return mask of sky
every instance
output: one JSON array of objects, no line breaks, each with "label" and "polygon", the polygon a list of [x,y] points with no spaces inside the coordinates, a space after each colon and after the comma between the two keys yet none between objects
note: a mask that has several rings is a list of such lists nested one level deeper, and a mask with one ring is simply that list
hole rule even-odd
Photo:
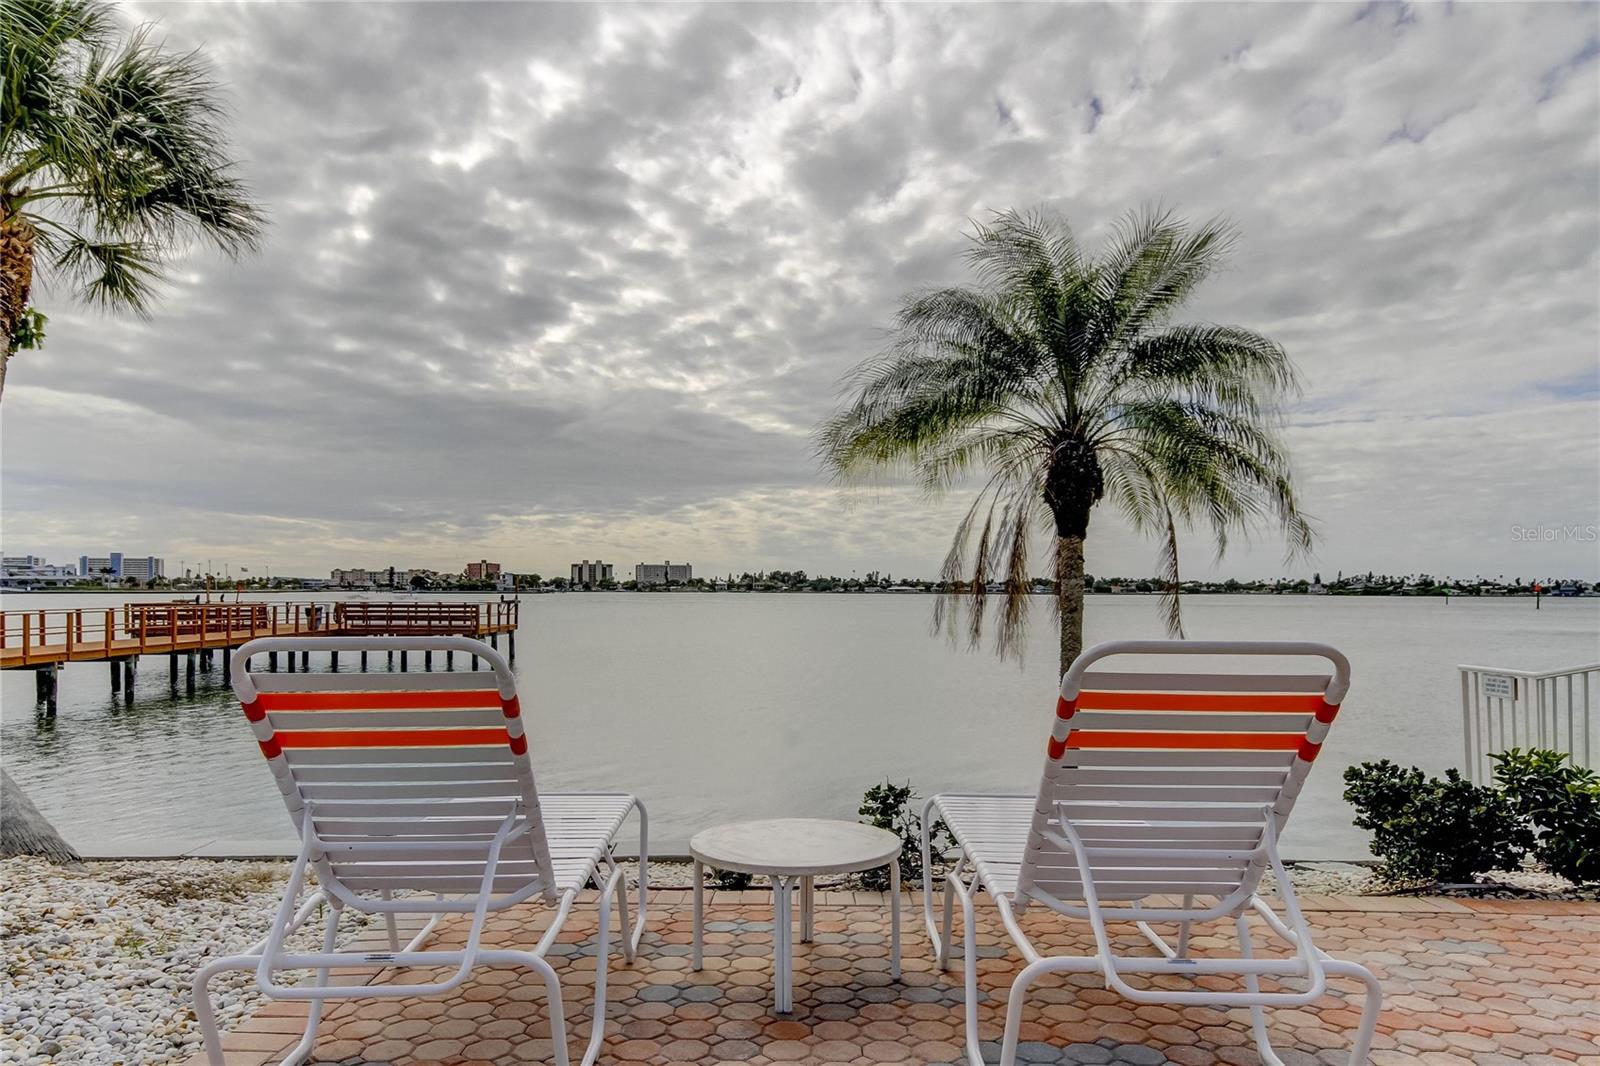
[{"label": "sky", "polygon": [[[1057,210],[1093,245],[1125,211],[1159,203],[1195,220],[1226,214],[1240,231],[1231,264],[1193,298],[1186,318],[1246,325],[1283,343],[1304,376],[1304,393],[1282,413],[1302,498],[1321,532],[1315,555],[1289,563],[1273,529],[1233,543],[1220,561],[1203,534],[1184,540],[1186,577],[1351,572],[1600,577],[1600,5],[1530,4],[668,6],[347,4],[135,5],[121,10],[178,49],[202,48],[227,91],[241,171],[273,218],[262,253],[234,264],[202,250],[183,257],[148,321],[86,312],[46,278],[34,299],[51,318],[46,349],[13,360],[0,416],[3,550],[64,561],[112,550],[284,575],[392,565],[456,570],[478,557],[551,576],[578,560],[691,562],[704,575],[772,568],[934,577],[967,495],[930,500],[908,485],[838,488],[814,460],[811,431],[839,402],[839,378],[877,350],[905,293],[969,281],[960,255],[973,221],[1012,207]],[[1103,506],[1089,528],[1090,573],[1154,573],[1158,549]]]}]

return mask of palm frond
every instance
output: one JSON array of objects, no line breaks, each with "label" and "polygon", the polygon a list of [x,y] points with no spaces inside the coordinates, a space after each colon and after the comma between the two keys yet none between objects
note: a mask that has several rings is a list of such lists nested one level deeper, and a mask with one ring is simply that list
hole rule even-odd
[{"label": "palm frond", "polygon": [[1129,345],[1107,377],[1104,388],[1109,399],[1128,389],[1147,395],[1176,395],[1195,399],[1232,412],[1257,417],[1298,391],[1298,377],[1283,347],[1254,331],[1231,325],[1191,324],[1175,326],[1145,335]]},{"label": "palm frond", "polygon": [[59,269],[75,280],[79,298],[90,305],[110,310],[125,309],[141,315],[146,314],[155,295],[161,274],[158,263],[159,250],[147,242],[97,240],[81,234],[73,234],[62,242],[57,262]]},{"label": "palm frond", "polygon": [[107,47],[114,37],[115,20],[110,7],[95,0],[0,0],[0,189],[7,190],[49,161],[47,156],[29,152],[51,138],[51,130],[62,117],[58,113],[58,102],[69,93],[71,79],[89,53]]}]

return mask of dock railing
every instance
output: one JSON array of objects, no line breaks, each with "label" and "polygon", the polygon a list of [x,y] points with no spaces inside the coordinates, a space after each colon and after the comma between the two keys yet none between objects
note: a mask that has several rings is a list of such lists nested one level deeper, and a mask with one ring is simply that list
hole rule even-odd
[{"label": "dock railing", "polygon": [[495,601],[460,602],[262,601],[127,603],[113,607],[0,611],[0,665],[7,669],[53,663],[233,646],[258,636],[355,633],[440,634],[479,636],[516,630],[520,605],[514,598]]},{"label": "dock railing", "polygon": [[1570,754],[1575,764],[1600,771],[1600,670],[1600,662],[1566,669],[1540,672],[1467,665],[1459,665],[1465,752],[1464,774],[1472,781],[1485,784],[1493,779],[1493,765],[1488,756],[1514,747],[1552,749]]}]

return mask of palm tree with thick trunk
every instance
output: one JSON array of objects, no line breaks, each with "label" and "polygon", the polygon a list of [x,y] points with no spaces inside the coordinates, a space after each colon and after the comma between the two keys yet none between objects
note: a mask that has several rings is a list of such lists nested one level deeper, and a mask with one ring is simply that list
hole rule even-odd
[{"label": "palm tree with thick trunk", "polygon": [[[36,277],[61,280],[84,302],[107,309],[147,313],[168,261],[197,238],[233,256],[258,246],[265,215],[234,172],[218,88],[197,53],[170,54],[150,38],[148,27],[123,35],[111,5],[94,0],[0,0],[0,332],[0,398],[12,356],[43,343],[44,315],[32,304]],[[0,858],[22,853],[41,854],[58,861],[74,854],[7,774],[0,795],[6,831],[0,835]]]},{"label": "palm tree with thick trunk", "polygon": [[97,0],[0,0],[0,287],[0,396],[11,357],[42,342],[44,319],[32,302],[36,278],[62,281],[82,302],[142,314],[148,310],[169,259],[198,238],[233,256],[257,246],[264,216],[234,171],[218,89],[198,54],[166,52],[145,28],[122,34],[112,7]]},{"label": "palm tree with thick trunk", "polygon": [[1292,554],[1310,548],[1313,530],[1297,503],[1286,452],[1276,433],[1278,404],[1296,388],[1294,371],[1281,345],[1240,326],[1173,321],[1184,300],[1223,262],[1234,240],[1233,229],[1220,219],[1193,226],[1162,211],[1124,216],[1104,249],[1085,251],[1064,219],[1039,211],[1004,213],[976,228],[967,257],[978,284],[917,292],[904,299],[885,350],[846,378],[847,402],[817,430],[818,453],[829,470],[846,482],[874,472],[912,473],[930,493],[941,494],[970,477],[982,477],[978,495],[958,525],[942,574],[957,595],[939,599],[936,624],[963,628],[974,645],[983,635],[990,583],[1003,586],[996,637],[1001,655],[1020,652],[1030,588],[1030,546],[1047,539],[1053,556],[1062,672],[1083,647],[1084,548],[1094,507],[1107,500],[1138,529],[1160,538],[1164,620],[1170,633],[1180,636],[1178,530],[1208,526],[1221,554],[1231,535],[1269,518],[1282,528]]}]

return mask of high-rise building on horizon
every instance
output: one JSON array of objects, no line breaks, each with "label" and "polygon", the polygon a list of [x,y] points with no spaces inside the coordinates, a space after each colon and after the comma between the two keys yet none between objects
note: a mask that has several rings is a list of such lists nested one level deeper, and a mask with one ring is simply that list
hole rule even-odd
[{"label": "high-rise building on horizon", "polygon": [[581,562],[570,564],[570,583],[574,585],[594,586],[606,581],[614,580],[614,566],[597,559],[592,562],[586,559]]},{"label": "high-rise building on horizon", "polygon": [[692,564],[672,564],[669,560],[659,564],[637,563],[635,569],[635,582],[640,586],[679,583],[685,583],[692,580]]},{"label": "high-rise building on horizon", "polygon": [[102,577],[121,580],[130,578],[145,582],[164,577],[164,559],[151,556],[129,556],[119,552],[114,552],[105,557],[79,556],[78,572],[81,577]]},{"label": "high-rise building on horizon", "polygon": [[502,568],[500,563],[481,560],[477,562],[471,562],[466,565],[464,573],[467,580],[479,581],[496,579],[500,574]]}]

